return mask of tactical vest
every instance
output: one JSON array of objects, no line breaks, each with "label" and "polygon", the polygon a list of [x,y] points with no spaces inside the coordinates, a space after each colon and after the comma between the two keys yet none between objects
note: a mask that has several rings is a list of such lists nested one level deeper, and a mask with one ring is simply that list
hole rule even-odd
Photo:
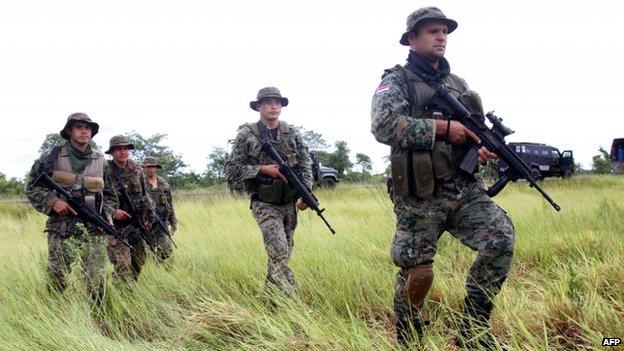
[{"label": "tactical vest", "polygon": [[[133,160],[128,160],[125,168],[121,168],[116,165],[113,160],[109,160],[108,163],[113,176],[112,177],[116,187],[122,186],[127,189],[128,193],[137,207],[137,208],[141,208],[139,205],[143,195],[143,187],[141,181],[139,165],[137,165]],[[125,205],[122,205],[122,209],[126,210]]]},{"label": "tactical vest", "polygon": [[163,179],[157,176],[157,187],[152,187],[152,183],[147,182],[150,196],[155,203],[156,211],[163,221],[168,222],[169,218],[171,214],[171,206],[169,202],[163,186]]},{"label": "tactical vest", "polygon": [[104,188],[103,169],[105,160],[103,156],[100,152],[94,151],[91,154],[91,160],[82,172],[75,172],[72,168],[69,154],[67,148],[69,144],[60,149],[53,168],[52,179],[74,196],[84,197],[85,204],[100,214],[103,205],[102,198],[102,192]]},{"label": "tactical vest", "polygon": [[[245,183],[247,190],[253,194],[257,195],[259,200],[270,203],[279,205],[294,202],[298,197],[297,191],[280,179],[273,179],[259,174],[253,181]],[[299,170],[299,161],[296,146],[292,141],[291,136],[290,129],[287,123],[283,121],[279,121],[278,130],[278,135],[276,140],[269,139],[269,141],[291,167],[297,171]],[[252,155],[257,155],[259,160],[259,165],[264,165],[277,164],[261,149],[264,142],[259,129],[257,123],[248,123],[247,126],[252,132],[258,141],[255,148],[248,152]]]},{"label": "tactical vest", "polygon": [[[396,196],[402,196],[415,195],[419,197],[425,197],[434,193],[436,181],[450,181],[460,171],[458,166],[467,150],[463,147],[449,144],[443,140],[435,140],[432,149],[423,151],[409,149],[391,148],[391,166],[393,181],[393,191]],[[452,117],[444,111],[429,107],[428,103],[437,91],[417,75],[401,66],[397,65],[385,73],[396,72],[401,75],[408,84],[405,88],[410,104],[410,116],[419,119],[437,119],[448,120]],[[467,90],[464,82],[456,75],[450,74],[444,78],[444,83],[450,87],[452,94],[458,97]]]}]

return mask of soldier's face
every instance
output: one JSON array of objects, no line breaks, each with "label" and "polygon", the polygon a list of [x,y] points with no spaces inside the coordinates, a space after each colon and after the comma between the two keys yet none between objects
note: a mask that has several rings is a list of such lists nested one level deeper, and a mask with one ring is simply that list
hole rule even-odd
[{"label": "soldier's face", "polygon": [[129,159],[130,149],[128,146],[116,146],[112,151],[112,156],[115,162],[123,164]]},{"label": "soldier's face", "polygon": [[158,168],[155,166],[146,166],[145,169],[146,174],[148,177],[152,177],[156,175]]},{"label": "soldier's face", "polygon": [[71,140],[75,143],[81,145],[87,144],[90,141],[92,132],[91,126],[89,124],[81,122],[75,122],[66,130]]},{"label": "soldier's face", "polygon": [[416,34],[411,34],[408,39],[410,45],[410,49],[421,55],[430,62],[436,62],[443,58],[447,41],[448,29],[447,25],[443,22],[434,20],[423,23],[419,27]]},{"label": "soldier's face", "polygon": [[262,100],[259,104],[258,109],[262,118],[269,121],[278,119],[281,112],[282,105],[281,104],[281,100],[277,98],[268,98]]}]

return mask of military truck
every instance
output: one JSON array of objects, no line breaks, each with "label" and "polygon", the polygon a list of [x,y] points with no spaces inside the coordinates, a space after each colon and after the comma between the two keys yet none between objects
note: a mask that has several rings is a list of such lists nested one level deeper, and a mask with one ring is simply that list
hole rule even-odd
[{"label": "military truck", "polygon": [[333,168],[324,166],[320,164],[314,152],[310,152],[310,155],[312,163],[312,174],[313,172],[315,186],[320,187],[330,188],[334,188],[337,182],[339,182],[337,170]]},{"label": "military truck", "polygon": [[[569,178],[574,172],[574,166],[573,151],[567,150],[561,152],[555,147],[545,144],[526,142],[510,142],[509,147],[514,150],[523,161],[532,169],[534,174],[537,179],[542,179],[546,177],[556,177]],[[500,161],[497,166],[497,170],[499,174],[508,166],[504,162]]]},{"label": "military truck", "polygon": [[618,138],[613,140],[610,154],[612,163],[612,168],[614,173],[624,175],[624,138]]}]

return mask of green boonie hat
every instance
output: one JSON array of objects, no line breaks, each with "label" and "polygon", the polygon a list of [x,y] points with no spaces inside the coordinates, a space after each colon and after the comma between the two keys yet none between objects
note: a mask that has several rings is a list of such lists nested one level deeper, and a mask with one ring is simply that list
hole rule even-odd
[{"label": "green boonie hat", "polygon": [[161,163],[160,165],[159,160],[152,156],[148,156],[143,160],[142,165],[143,167],[154,166],[158,168],[162,168]]},{"label": "green boonie hat", "polygon": [[402,36],[400,40],[400,44],[407,46],[409,46],[408,38],[410,33],[414,31],[417,27],[419,25],[428,20],[439,20],[443,22],[447,25],[449,34],[454,31],[458,27],[458,23],[454,20],[447,18],[439,8],[435,7],[424,7],[415,11],[407,17],[407,27],[406,31]]},{"label": "green boonie hat", "polygon": [[258,92],[256,101],[251,101],[250,106],[253,110],[258,111],[258,105],[262,99],[271,98],[279,98],[282,106],[284,107],[288,105],[289,102],[287,98],[282,96],[279,90],[275,87],[266,87],[259,90]]},{"label": "green boonie hat", "polygon": [[130,150],[131,149],[135,149],[135,147],[132,143],[126,136],[122,135],[116,135],[111,138],[109,143],[109,147],[107,151],[105,151],[106,154],[110,154],[112,153],[114,148],[117,147],[124,146],[128,146]]},{"label": "green boonie hat", "polygon": [[99,129],[99,125],[91,120],[87,114],[83,113],[73,113],[68,116],[66,124],[60,132],[61,137],[69,141],[69,136],[66,130],[69,127],[73,124],[77,122],[83,122],[89,124],[92,132],[91,137],[92,138],[98,133]]}]

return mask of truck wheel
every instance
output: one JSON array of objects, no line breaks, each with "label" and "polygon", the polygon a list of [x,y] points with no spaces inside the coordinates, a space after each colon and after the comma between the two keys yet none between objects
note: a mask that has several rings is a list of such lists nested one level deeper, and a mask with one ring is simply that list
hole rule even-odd
[{"label": "truck wheel", "polygon": [[325,188],[334,188],[336,185],[336,183],[334,179],[332,178],[323,178],[322,183],[321,181],[321,186]]},{"label": "truck wheel", "polygon": [[570,178],[572,176],[572,172],[569,170],[567,170],[563,173],[562,178],[565,179]]}]

